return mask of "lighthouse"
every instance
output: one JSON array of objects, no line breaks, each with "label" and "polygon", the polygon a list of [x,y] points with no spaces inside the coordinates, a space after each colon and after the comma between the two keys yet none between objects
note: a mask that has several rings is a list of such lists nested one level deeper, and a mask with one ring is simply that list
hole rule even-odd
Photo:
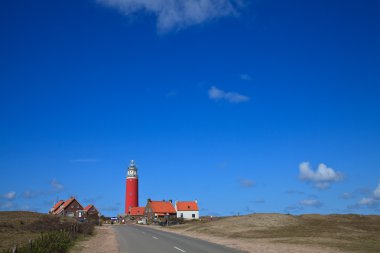
[{"label": "lighthouse", "polygon": [[131,160],[130,164],[128,168],[126,179],[126,185],[125,214],[128,214],[129,212],[130,207],[138,207],[138,184],[137,167],[135,164],[134,160]]}]

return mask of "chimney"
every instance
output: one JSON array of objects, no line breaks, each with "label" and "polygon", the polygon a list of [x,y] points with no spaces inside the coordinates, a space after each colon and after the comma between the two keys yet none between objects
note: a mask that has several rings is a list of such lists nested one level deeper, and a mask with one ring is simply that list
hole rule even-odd
[{"label": "chimney", "polygon": [[169,200],[170,203],[172,203],[172,200]]},{"label": "chimney", "polygon": [[197,200],[196,200],[193,202],[197,203]]},{"label": "chimney", "polygon": [[151,202],[151,199],[149,198],[148,197],[147,202]]}]

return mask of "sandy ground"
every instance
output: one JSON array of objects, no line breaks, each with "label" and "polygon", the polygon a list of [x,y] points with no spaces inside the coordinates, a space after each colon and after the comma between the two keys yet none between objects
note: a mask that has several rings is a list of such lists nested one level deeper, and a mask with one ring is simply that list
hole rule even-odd
[{"label": "sandy ground", "polygon": [[84,241],[78,242],[70,252],[73,253],[118,253],[118,245],[115,233],[110,225],[105,225],[101,226],[95,226],[95,235]]},{"label": "sandy ground", "polygon": [[[209,235],[203,233],[193,232],[182,230],[171,230],[163,227],[155,226],[148,226],[151,228],[184,235],[200,239],[219,244],[232,248],[252,253],[276,253],[281,252],[304,253],[340,253],[344,252],[339,250],[321,246],[302,245],[298,245],[283,243],[274,242],[270,240],[266,239],[249,239],[231,238],[221,237]],[[323,242],[320,243],[323,244]]]}]

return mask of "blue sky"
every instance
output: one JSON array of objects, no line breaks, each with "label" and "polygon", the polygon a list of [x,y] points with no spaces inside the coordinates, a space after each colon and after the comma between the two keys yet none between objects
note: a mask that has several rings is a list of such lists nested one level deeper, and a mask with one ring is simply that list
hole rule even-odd
[{"label": "blue sky", "polygon": [[199,200],[202,215],[230,215],[254,212],[305,213],[349,213],[380,214],[380,22],[378,1],[306,1],[190,0],[183,2],[164,0],[69,0],[61,1],[39,0],[0,1],[0,210],[28,210],[47,212],[54,202],[75,195],[83,205],[94,203],[106,216],[123,212],[126,170],[131,158],[137,162],[140,184],[140,204],[144,205],[147,199]]}]

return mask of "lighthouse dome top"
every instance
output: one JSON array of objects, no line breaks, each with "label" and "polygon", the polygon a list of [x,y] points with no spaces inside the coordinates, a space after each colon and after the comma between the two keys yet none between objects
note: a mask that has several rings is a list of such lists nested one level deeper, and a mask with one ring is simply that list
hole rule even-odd
[{"label": "lighthouse dome top", "polygon": [[129,167],[128,165],[127,178],[137,178],[137,167],[134,161],[135,160],[131,160]]},{"label": "lighthouse dome top", "polygon": [[136,161],[132,160],[131,159],[129,167],[135,167],[136,168],[135,162]]}]

